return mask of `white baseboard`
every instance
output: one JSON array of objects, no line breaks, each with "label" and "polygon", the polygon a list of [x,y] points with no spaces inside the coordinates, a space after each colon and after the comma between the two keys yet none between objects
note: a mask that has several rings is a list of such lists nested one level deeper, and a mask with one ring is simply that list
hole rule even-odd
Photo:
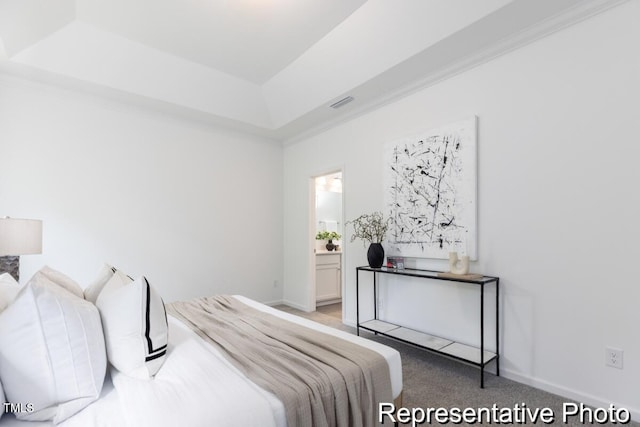
[{"label": "white baseboard", "polygon": [[339,303],[342,301],[342,298],[335,298],[331,299],[322,301],[316,301],[316,307],[322,307],[320,306],[330,305],[334,304]]},{"label": "white baseboard", "polygon": [[605,399],[546,381],[524,375],[514,371],[502,368],[501,371],[501,376],[526,385],[555,394],[586,405],[598,408],[609,408],[609,404],[614,404],[616,408],[624,408],[628,410],[633,421],[640,422],[640,409],[626,406],[620,403],[607,401]]},{"label": "white baseboard", "polygon": [[283,304],[296,309],[300,310],[304,312],[308,312],[310,311],[306,307],[288,300],[283,300],[282,303]]},{"label": "white baseboard", "polygon": [[275,306],[284,304],[285,303],[281,300],[277,300],[275,301],[264,302],[261,304],[264,304],[268,306]]}]

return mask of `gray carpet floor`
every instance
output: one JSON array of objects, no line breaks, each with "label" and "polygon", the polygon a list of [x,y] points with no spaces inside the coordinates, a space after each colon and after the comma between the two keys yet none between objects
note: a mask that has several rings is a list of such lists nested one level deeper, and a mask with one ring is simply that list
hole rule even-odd
[{"label": "gray carpet floor", "polygon": [[[531,410],[538,408],[550,408],[555,415],[555,421],[552,425],[564,425],[571,426],[586,425],[576,418],[570,418],[566,424],[562,422],[563,404],[571,400],[501,377],[489,373],[485,373],[485,389],[479,387],[479,369],[394,340],[361,331],[361,336],[383,343],[398,350],[401,354],[403,369],[403,406],[409,408],[475,408],[492,407],[495,403],[498,408],[513,408],[516,404],[522,406],[523,402]],[[343,324],[340,318],[341,314],[340,304],[330,306],[318,307],[318,311],[309,314],[283,305],[274,307],[354,334],[356,329]],[[536,423],[520,423],[517,425],[546,425],[540,421]],[[640,423],[630,422],[628,426],[640,427]],[[593,423],[599,425],[620,425],[611,423],[607,424]]]}]

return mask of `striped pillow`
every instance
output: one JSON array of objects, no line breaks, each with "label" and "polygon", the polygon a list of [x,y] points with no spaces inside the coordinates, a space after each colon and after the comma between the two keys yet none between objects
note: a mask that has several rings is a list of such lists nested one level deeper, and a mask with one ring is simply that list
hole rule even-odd
[{"label": "striped pillow", "polygon": [[153,377],[161,367],[166,357],[168,334],[168,327],[166,313],[163,300],[144,276],[132,281],[128,276],[117,270],[107,283],[98,297],[96,303],[101,315],[106,343],[108,360],[117,370],[125,374],[136,378],[147,379]]}]

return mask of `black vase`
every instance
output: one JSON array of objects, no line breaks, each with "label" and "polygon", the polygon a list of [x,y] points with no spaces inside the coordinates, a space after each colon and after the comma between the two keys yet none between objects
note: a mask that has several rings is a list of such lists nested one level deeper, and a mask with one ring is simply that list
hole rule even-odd
[{"label": "black vase", "polygon": [[325,246],[328,251],[333,251],[335,249],[335,245],[333,244],[332,239],[329,239],[327,244]]},{"label": "black vase", "polygon": [[384,260],[384,251],[383,247],[381,243],[371,243],[367,252],[367,257],[370,268],[378,268],[382,267]]}]

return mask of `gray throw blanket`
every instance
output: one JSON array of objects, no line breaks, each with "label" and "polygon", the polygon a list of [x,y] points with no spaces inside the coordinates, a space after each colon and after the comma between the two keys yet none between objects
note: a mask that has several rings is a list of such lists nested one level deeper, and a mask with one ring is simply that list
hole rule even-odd
[{"label": "gray throw blanket", "polygon": [[166,311],[182,321],[204,339],[218,347],[228,360],[256,384],[273,393],[284,403],[288,427],[324,426],[349,427],[367,427],[377,425],[376,412],[378,402],[392,402],[392,396],[389,369],[386,360],[378,353],[342,339],[307,328],[252,308],[232,297],[224,296],[215,296],[168,304]]}]

